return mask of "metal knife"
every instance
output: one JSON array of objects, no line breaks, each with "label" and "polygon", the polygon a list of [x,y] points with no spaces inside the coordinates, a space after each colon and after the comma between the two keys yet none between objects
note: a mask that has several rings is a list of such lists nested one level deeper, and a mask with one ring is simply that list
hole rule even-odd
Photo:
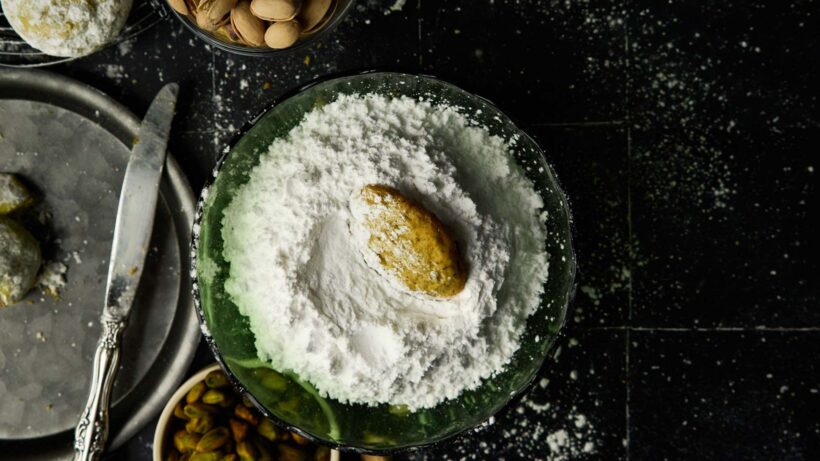
[{"label": "metal knife", "polygon": [[86,405],[75,430],[74,461],[89,461],[101,458],[108,435],[109,409],[112,388],[119,365],[122,333],[126,325],[149,248],[159,189],[160,180],[165,162],[167,141],[177,99],[178,85],[172,82],[163,87],[152,102],[140,126],[138,138],[132,150],[127,166],[121,191],[115,226],[106,287],[105,302],[100,321],[102,332],[95,354],[90,392]]}]

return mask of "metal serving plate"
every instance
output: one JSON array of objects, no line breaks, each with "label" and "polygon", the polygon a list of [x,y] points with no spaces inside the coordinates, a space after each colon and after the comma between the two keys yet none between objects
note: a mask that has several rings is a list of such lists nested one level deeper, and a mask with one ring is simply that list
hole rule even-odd
[{"label": "metal serving plate", "polygon": [[[140,119],[99,91],[65,77],[39,71],[5,70],[0,71],[0,171],[19,172],[42,198],[40,204],[21,218],[35,235],[44,239],[43,260],[65,263],[67,283],[56,300],[34,289],[22,303],[0,310],[0,451],[5,459],[70,459],[72,431],[87,395],[95,346],[100,331],[98,321],[104,295],[104,282],[121,182],[133,140],[137,135]],[[198,345],[199,329],[190,293],[190,263],[188,245],[194,213],[193,192],[175,160],[169,155],[162,182],[151,248],[134,310],[124,337],[124,351],[113,397],[111,447],[115,449],[156,416],[181,381]]]}]

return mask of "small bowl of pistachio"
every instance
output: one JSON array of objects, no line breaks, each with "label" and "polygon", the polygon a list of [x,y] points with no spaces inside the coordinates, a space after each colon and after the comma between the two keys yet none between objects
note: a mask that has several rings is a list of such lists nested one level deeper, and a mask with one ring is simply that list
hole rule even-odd
[{"label": "small bowl of pistachio", "polygon": [[174,13],[191,31],[210,44],[226,51],[242,55],[257,56],[267,56],[274,55],[286,50],[292,50],[308,45],[331,31],[346,16],[353,4],[353,0],[166,0]]},{"label": "small bowl of pistachio", "polygon": [[213,364],[196,373],[178,389],[169,401],[160,416],[154,436],[153,461],[340,461],[340,452],[315,444],[298,434],[284,429],[262,416],[252,403],[235,391],[227,377],[218,364]]}]

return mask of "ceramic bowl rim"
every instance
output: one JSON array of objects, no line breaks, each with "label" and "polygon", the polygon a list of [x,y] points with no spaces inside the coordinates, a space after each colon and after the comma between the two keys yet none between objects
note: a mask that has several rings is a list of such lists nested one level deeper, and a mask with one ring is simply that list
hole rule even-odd
[{"label": "ceramic bowl rim", "polygon": [[209,372],[221,369],[220,363],[212,363],[201,369],[181,384],[168,400],[159,417],[155,430],[153,440],[153,461],[163,461],[164,442],[167,429],[177,403],[180,402],[190,389],[198,382],[202,381]]}]

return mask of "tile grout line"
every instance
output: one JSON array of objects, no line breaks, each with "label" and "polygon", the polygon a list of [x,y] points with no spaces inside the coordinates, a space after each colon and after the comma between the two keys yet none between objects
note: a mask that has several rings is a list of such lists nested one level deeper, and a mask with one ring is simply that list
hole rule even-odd
[{"label": "tile grout line", "polygon": [[630,116],[630,85],[629,81],[630,53],[628,18],[629,0],[624,2],[624,37],[625,71],[626,78],[624,92],[625,115],[626,125],[627,173],[627,218],[629,263],[629,273],[627,295],[627,325],[625,333],[625,439],[626,461],[630,461],[631,455],[631,416],[630,405],[631,401],[630,362],[630,351],[633,302],[633,283],[635,264],[632,219],[632,146]]},{"label": "tile grout line", "polygon": [[620,126],[626,123],[622,120],[611,120],[607,121],[593,121],[571,122],[538,122],[530,124],[531,126],[540,127],[592,127],[601,126],[605,127],[614,126]]},{"label": "tile grout line", "polygon": [[625,331],[627,334],[632,331],[643,332],[690,332],[697,333],[720,332],[735,332],[740,333],[769,332],[773,333],[782,332],[820,332],[820,326],[816,327],[771,327],[767,326],[747,327],[645,327],[624,325],[618,326],[605,326],[581,328],[586,331]]},{"label": "tile grout line", "polygon": [[624,443],[626,451],[626,460],[630,461],[630,447],[631,443],[630,428],[630,401],[631,397],[630,386],[630,355],[629,353],[631,337],[630,336],[631,330],[628,326],[625,330],[625,438]]},{"label": "tile grout line", "polygon": [[[216,100],[217,96],[216,81],[216,69],[215,60],[216,62],[215,49],[210,46],[211,62],[212,93],[212,103]],[[214,152],[214,159],[218,158],[219,154],[219,145],[217,144],[219,128],[218,128],[218,116],[219,118],[218,110],[214,110],[212,123],[214,128],[213,132],[214,136],[212,140]]]},{"label": "tile grout line", "polygon": [[418,46],[417,50],[419,55],[418,58],[418,64],[420,69],[423,65],[423,61],[422,38],[422,23],[421,8],[422,0],[417,0],[417,18],[418,18],[417,22],[418,28]]}]

